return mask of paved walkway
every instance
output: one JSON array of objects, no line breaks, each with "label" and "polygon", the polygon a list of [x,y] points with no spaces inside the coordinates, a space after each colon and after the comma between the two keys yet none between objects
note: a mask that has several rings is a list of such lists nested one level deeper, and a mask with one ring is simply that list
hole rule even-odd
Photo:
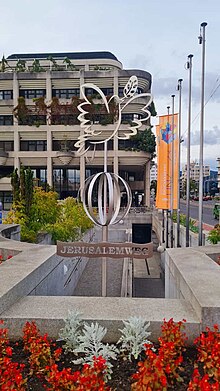
[{"label": "paved walkway", "polygon": [[[74,292],[74,296],[101,296],[101,268],[102,258],[96,259],[89,259],[86,267],[80,278],[79,282]],[[107,297],[120,297],[121,291],[121,284],[123,264],[123,259],[110,259],[108,258],[106,263],[107,267]]]},{"label": "paved walkway", "polygon": [[155,234],[152,232],[152,240],[154,244],[154,248],[153,257],[146,260],[140,260],[134,259],[133,266],[133,278],[134,276],[133,285],[133,296],[135,297],[156,298],[165,296],[164,280],[160,265],[160,255],[157,251],[158,241]]},{"label": "paved walkway", "polygon": [[[153,232],[152,239],[154,246],[153,257],[146,260],[133,259],[133,297],[164,297],[164,282],[160,266],[160,254],[157,252],[158,242],[155,234]],[[85,269],[74,292],[74,296],[101,296],[101,259],[89,259]],[[123,266],[123,259],[107,259],[107,297],[120,297],[121,291],[121,285]]]}]

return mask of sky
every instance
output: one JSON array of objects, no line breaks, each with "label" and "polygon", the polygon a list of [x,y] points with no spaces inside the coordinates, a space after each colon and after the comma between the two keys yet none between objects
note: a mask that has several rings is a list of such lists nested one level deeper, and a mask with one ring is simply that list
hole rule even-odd
[{"label": "sky", "polygon": [[[182,101],[182,134],[183,138],[181,160],[182,164],[186,162],[186,148],[188,120],[188,86],[189,72],[185,67],[188,55],[193,54],[192,80],[191,143],[191,160],[199,161],[200,116],[201,104],[201,70],[202,46],[198,42],[201,22],[207,22],[206,32],[205,55],[205,94],[204,127],[204,163],[210,164],[211,168],[216,170],[217,163],[215,158],[220,157],[220,52],[219,48],[220,28],[220,0],[118,0],[40,0],[36,2],[29,0],[12,0],[8,2],[1,0],[0,5],[1,22],[0,27],[0,58],[14,53],[104,51],[110,51],[122,62],[124,69],[142,69],[152,74],[152,92],[158,116],[166,114],[168,105],[172,106],[171,94],[175,94],[175,112],[178,112],[178,99],[177,82],[179,78],[183,78]],[[155,126],[158,122],[158,117],[151,120]]]}]

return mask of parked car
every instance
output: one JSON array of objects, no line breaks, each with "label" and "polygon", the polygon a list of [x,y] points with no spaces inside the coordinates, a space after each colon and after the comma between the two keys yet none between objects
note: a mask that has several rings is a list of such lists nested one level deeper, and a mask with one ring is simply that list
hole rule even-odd
[{"label": "parked car", "polygon": [[217,202],[214,206],[213,211],[213,215],[215,219],[219,219],[220,209],[220,203],[218,204]]}]

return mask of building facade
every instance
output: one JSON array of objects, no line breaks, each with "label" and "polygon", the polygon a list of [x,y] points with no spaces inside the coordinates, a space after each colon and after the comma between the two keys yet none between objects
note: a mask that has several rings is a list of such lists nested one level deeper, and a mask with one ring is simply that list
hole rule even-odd
[{"label": "building facade", "polygon": [[[194,180],[195,182],[199,182],[199,164],[195,162],[191,162],[190,165],[190,179]],[[210,177],[210,166],[208,165],[203,165],[203,177],[206,178]],[[187,163],[183,168],[182,175],[182,179],[185,180],[186,180],[187,176]]]},{"label": "building facade", "polygon": [[[9,209],[12,199],[11,194],[10,175],[16,167],[19,172],[21,165],[33,169],[37,184],[43,186],[47,183],[59,193],[60,198],[71,196],[76,197],[79,191],[83,187],[87,177],[103,170],[103,144],[99,144],[95,151],[89,150],[86,154],[79,156],[74,145],[82,131],[78,120],[77,105],[82,97],[80,86],[85,83],[92,83],[98,86],[108,98],[113,95],[122,96],[124,88],[130,77],[135,74],[138,79],[138,92],[151,92],[151,75],[147,72],[140,70],[124,70],[120,61],[110,52],[89,52],[87,53],[26,54],[13,54],[7,58],[0,74],[0,199],[3,203],[3,209]],[[134,201],[138,195],[143,195],[143,204],[149,205],[150,199],[150,167],[151,153],[132,150],[131,140],[120,140],[115,136],[108,144],[108,170],[122,176],[130,185]],[[100,132],[100,140],[114,132],[114,122],[117,115],[117,107],[113,107],[113,112],[106,117],[100,97],[96,96],[93,90],[88,88],[85,95],[91,100],[96,111],[89,114],[94,127]],[[138,98],[124,109],[119,136],[125,133],[133,119],[142,117],[142,108],[147,103],[146,98]],[[143,131],[149,125],[149,121],[141,127]]]},{"label": "building facade", "polygon": [[151,168],[150,171],[150,182],[155,181],[157,181],[157,163],[154,163]]}]

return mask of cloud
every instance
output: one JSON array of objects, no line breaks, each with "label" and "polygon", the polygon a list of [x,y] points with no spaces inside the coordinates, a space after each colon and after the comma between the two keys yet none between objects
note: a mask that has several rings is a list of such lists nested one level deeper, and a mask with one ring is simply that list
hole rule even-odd
[{"label": "cloud", "polygon": [[[154,77],[153,80],[153,88],[152,86],[153,93],[156,98],[162,98],[170,96],[173,92],[177,94],[177,89],[178,79],[175,77],[158,78]],[[220,75],[212,73],[207,73],[205,76],[205,102],[209,101],[210,102],[220,102]],[[196,77],[192,77],[192,100],[194,104],[200,103],[201,99],[201,76],[196,73]],[[182,95],[184,100],[188,102],[188,74],[182,84]]]},{"label": "cloud", "polygon": [[[220,144],[220,129],[217,127],[219,126],[214,126],[213,129],[209,130],[204,130],[204,144],[211,145],[213,145]],[[197,129],[197,131],[192,132],[191,137],[191,145],[199,145],[200,143],[200,133]],[[187,138],[186,136],[185,138]]]}]

